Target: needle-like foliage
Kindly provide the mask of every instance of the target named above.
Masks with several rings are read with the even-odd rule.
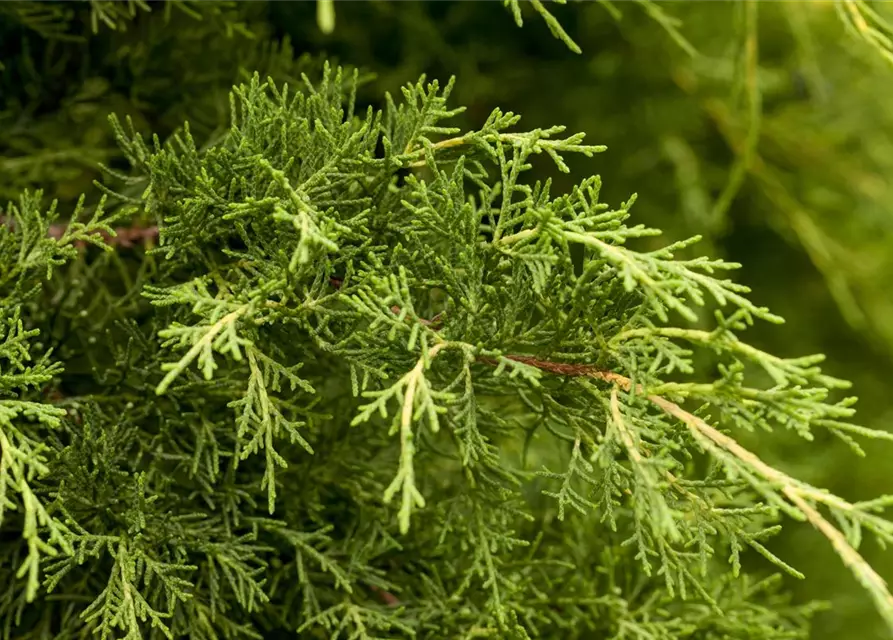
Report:
[[[747,288],[730,278],[737,265],[694,255],[696,238],[654,249],[639,245],[659,232],[631,222],[635,196],[613,207],[602,202],[600,178],[585,178],[566,194],[525,178],[535,162],[569,173],[571,156],[605,151],[559,126],[524,130],[519,116],[496,108],[479,128],[465,132],[453,126],[452,83],[410,83],[380,110],[357,108],[357,74],[326,68],[320,81],[289,85],[255,77],[231,91],[229,128],[208,145],[197,145],[187,125],[167,142],[143,137],[129,120],[112,117],[112,130],[134,173],[106,182],[111,217],[101,203],[86,223],[79,209],[61,233],[33,195],[9,207],[0,234],[3,317],[0,350],[0,422],[2,513],[0,620],[6,638],[535,638],[806,638],[812,606],[791,606],[777,593],[781,575],[804,576],[772,551],[771,537],[792,520],[808,521],[835,548],[893,628],[893,598],[858,550],[863,537],[893,542],[893,524],[881,513],[892,497],[852,503],[768,465],[735,439],[746,430],[789,430],[809,440],[820,429],[848,441],[889,436],[853,424],[853,399],[839,396],[847,384],[820,371],[821,357],[780,358],[750,345],[741,336],[753,322],[782,320],[749,300]],[[142,225],[144,245],[123,242],[110,223],[120,217]],[[699,366],[698,351],[711,354],[714,372]]]

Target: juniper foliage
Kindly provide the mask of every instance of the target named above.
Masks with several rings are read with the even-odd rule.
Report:
[[[893,66],[870,45],[884,40],[856,38],[841,17],[856,7],[871,27],[884,33],[893,18],[890,3],[819,2],[805,3],[658,3],[677,32],[671,33],[636,3],[613,3],[614,14],[604,2],[548,6],[584,52],[579,57],[552,40],[527,3],[524,30],[513,29],[495,3],[393,3],[340,5],[338,27],[331,36],[314,38],[298,5],[275,4],[277,19],[315,49],[349,54],[379,75],[381,86],[389,88],[424,71],[443,77],[458,72],[457,101],[470,107],[459,122],[468,127],[482,121],[494,106],[509,105],[522,109],[528,125],[545,126],[557,122],[594,136],[612,152],[574,163],[574,175],[555,176],[554,187],[567,191],[580,174],[598,173],[604,177],[604,196],[615,203],[637,188],[643,192],[635,207],[636,220],[662,229],[671,241],[702,233],[699,253],[744,263],[736,278],[754,288],[756,299],[784,317],[794,329],[784,332],[758,322],[747,339],[774,354],[827,353],[827,368],[855,383],[861,424],[889,431],[889,313],[890,217],[891,126],[888,93]],[[787,583],[797,599],[830,598],[833,608],[819,615],[811,637],[829,640],[840,637],[887,638],[888,633],[855,584],[805,527],[786,527],[771,547],[803,570],[809,579]],[[741,442],[776,466],[837,493],[861,499],[890,490],[885,444],[866,445],[868,459],[853,463],[848,446],[830,434],[818,434],[811,445],[782,433],[741,435]],[[883,577],[893,576],[889,553],[869,544],[863,550]],[[657,248],[658,243],[644,238],[639,247]],[[697,364],[710,372],[708,357]],[[537,165],[531,175],[544,178]]]
[[[498,237],[511,239],[494,262],[509,261],[512,272],[495,281],[471,271],[488,288],[470,299],[493,301],[503,310],[495,321],[488,307],[479,317],[494,326],[511,317],[521,334],[476,327],[477,316],[466,309],[465,327],[455,324],[447,310],[467,287],[467,271],[459,271],[446,287],[450,266],[466,263],[442,257],[457,241],[429,218],[445,209],[446,197],[431,195],[430,184],[439,184],[453,195],[436,169],[474,168],[461,184],[463,190],[501,189],[503,167],[514,162],[491,154],[489,148],[514,153],[515,128],[497,130],[476,141],[484,131],[429,134],[435,152],[432,162],[424,150],[410,157],[414,144],[390,168],[382,168],[382,159],[402,155],[385,151],[385,114],[374,113],[369,135],[375,138],[374,150],[359,145],[359,166],[339,164],[336,173],[363,177],[348,198],[341,184],[335,195],[310,190],[310,208],[292,205],[288,189],[301,174],[278,158],[260,154],[270,166],[253,167],[256,155],[228,147],[226,92],[232,80],[256,68],[268,70],[277,79],[259,93],[275,96],[285,78],[292,85],[306,61],[293,62],[287,45],[268,52],[260,2],[231,6],[226,3],[167,4],[160,13],[148,5],[98,2],[77,5],[6,3],[0,9],[9,17],[47,10],[47,20],[20,21],[41,38],[27,40],[39,48],[50,42],[41,74],[35,74],[27,53],[7,67],[2,95],[24,94],[22,103],[5,101],[5,116],[17,124],[0,133],[5,157],[1,163],[5,192],[16,198],[22,186],[45,186],[61,199],[65,219],[69,201],[88,185],[95,160],[115,161],[123,152],[135,162],[137,179],[121,180],[105,204],[112,216],[81,204],[73,219],[94,218],[66,233],[66,225],[43,213],[46,200],[32,193],[9,209],[5,220],[14,239],[18,229],[30,229],[27,241],[14,240],[10,254],[15,263],[26,253],[26,269],[17,269],[9,302],[23,320],[21,328],[12,320],[9,340],[19,373],[30,366],[24,355],[33,354],[32,374],[19,376],[8,397],[35,401],[8,419],[17,467],[5,492],[16,511],[4,510],[3,523],[6,556],[2,613],[8,637],[142,636],[185,635],[228,637],[241,635],[319,637],[337,636],[434,637],[528,634],[535,636],[608,637],[649,634],[653,637],[804,637],[813,607],[790,607],[776,592],[779,576],[763,581],[771,562],[794,576],[798,572],[776,556],[778,545],[767,539],[777,532],[779,511],[810,519],[832,542],[886,609],[885,585],[816,513],[816,507],[847,515],[837,525],[856,547],[862,526],[883,536],[886,524],[868,512],[884,503],[846,504],[773,470],[713,427],[730,427],[729,434],[754,442],[744,431],[753,424],[788,424],[796,438],[816,425],[854,445],[851,435],[876,435],[848,424],[849,402],[822,406],[822,387],[835,388],[839,382],[821,376],[809,360],[786,364],[728,338],[739,333],[749,316],[778,319],[748,306],[742,292],[720,285],[720,298],[742,315],[705,324],[688,325],[703,281],[692,283],[693,264],[674,272],[665,260],[638,262],[660,241],[652,235],[621,226],[621,231],[595,223],[595,238],[604,241],[612,258],[591,284],[585,267],[604,246],[569,234],[591,235],[592,229],[541,223],[542,207],[529,171],[513,176],[535,190],[514,192],[524,202],[506,218],[515,222]],[[747,82],[741,124],[733,110],[717,112],[738,128],[760,129],[772,145],[797,136],[778,136],[779,129],[797,122],[796,110],[763,118],[746,124],[754,112],[753,85]],[[884,21],[865,2],[835,4],[854,34],[864,38],[884,55]],[[332,296],[324,309],[304,310],[293,324],[276,310],[281,298],[263,288],[284,277],[286,289],[296,283],[304,299]],[[188,149],[167,149],[159,142],[142,143],[129,126],[106,127],[102,122],[108,109],[132,116],[136,130],[158,132],[161,140],[185,117],[191,128],[179,137]],[[723,197],[726,205],[734,199],[745,171],[758,178],[770,177],[750,133]],[[220,180],[246,174],[206,164],[221,148],[258,183],[266,180],[263,198],[241,183],[224,189]],[[689,56],[695,50],[677,29],[678,23],[650,2],[637,4]],[[48,80],[59,76],[62,66],[49,64],[61,49],[69,60],[64,92],[70,97],[60,108],[50,100],[35,108],[36,97],[59,92]],[[551,291],[555,275],[560,288],[571,282],[598,290],[601,312],[579,310],[581,291],[561,296]],[[483,221],[477,244],[492,245],[503,213],[498,192],[491,201],[494,212]],[[776,99],[780,84],[765,57],[760,60],[759,100]],[[679,138],[667,141],[666,153],[677,160],[677,179],[691,178],[692,154],[677,154],[688,142]],[[74,21],[98,36],[91,38],[89,62],[70,64],[88,49],[67,37]],[[408,258],[385,243],[370,255],[363,241],[388,242],[395,236],[405,246],[423,245],[428,252]],[[579,184],[567,174],[550,185],[550,191],[582,191],[584,198],[601,184],[595,181]],[[680,183],[684,203],[704,205],[704,186],[695,172],[695,183]],[[121,81],[108,71],[125,59],[136,76],[128,80],[130,96],[119,95]],[[705,94],[705,108],[718,104],[710,93],[722,84],[726,67],[716,64]],[[226,37],[231,41],[205,70],[201,51]],[[319,3],[318,28],[328,31],[334,27],[332,3]],[[278,267],[245,274],[258,268],[252,257],[278,251]],[[410,410],[412,445],[407,447],[402,414],[409,393],[418,415]],[[39,147],[63,148],[84,135],[75,152],[34,157]],[[787,389],[798,374],[815,389],[773,396],[771,392]],[[755,4],[744,14],[744,43],[755,33]],[[423,226],[406,229],[392,222],[394,214],[417,216]],[[509,296],[492,291],[517,277],[523,286]],[[146,253],[133,242],[153,241],[161,224],[161,246]],[[605,288],[625,279],[633,286],[628,298]],[[487,558],[467,558],[470,549],[489,539]],[[409,8],[412,16],[401,21],[421,32],[422,12]],[[831,286],[837,281],[835,255],[829,255],[825,271]],[[386,181],[400,204],[373,195]],[[262,249],[255,235],[269,211],[273,208]],[[699,218],[694,226],[714,235],[724,227]],[[699,55],[682,79],[703,78]],[[822,74],[809,67],[810,92],[822,87]],[[276,122],[291,121],[261,100],[262,110]],[[620,299],[622,329],[606,323]],[[395,342],[380,343],[382,327],[391,330],[402,358],[394,356]],[[573,315],[549,321],[549,309],[566,310],[570,299]],[[453,125],[482,121],[450,110]],[[827,246],[828,237],[806,232],[801,240]],[[638,252],[631,255],[610,248],[629,239]],[[755,68],[753,49],[742,47],[744,68]],[[170,63],[186,49],[196,52],[185,65]],[[713,39],[727,38],[714,20],[707,20]],[[89,243],[115,245],[113,253],[84,248]],[[357,390],[373,396],[357,398],[344,392],[356,380]],[[459,350],[471,363],[445,365]],[[250,85],[237,92],[236,116],[240,111]],[[329,288],[317,290],[306,282],[327,277]],[[601,319],[581,329],[576,314]],[[296,483],[323,487],[290,495]],[[605,2],[598,10],[617,18],[618,8]],[[355,9],[339,8],[338,29]],[[566,148],[539,144],[539,151],[566,153]],[[296,145],[311,157],[319,142]],[[572,196],[563,196],[570,201],[568,217],[582,207]],[[615,180],[612,171],[610,184],[645,184],[645,180]],[[796,210],[794,198],[781,201],[785,213]],[[190,172],[196,167],[209,169],[209,181]],[[648,31],[636,26],[637,42],[648,41]],[[11,582],[9,568],[22,567],[18,582]],[[30,521],[20,513],[27,500],[33,508]],[[245,305],[237,317],[218,326],[217,322]],[[483,216],[484,201],[476,198],[469,203]],[[391,437],[369,427],[386,427],[393,420]],[[492,539],[479,534],[474,525],[496,532]],[[697,254],[682,245],[675,250],[687,258]],[[699,421],[695,409],[701,404],[709,421]],[[365,217],[377,213],[379,226],[370,227]],[[335,91],[326,105],[314,107],[324,112],[336,102]],[[548,210],[562,199],[543,196]],[[649,184],[651,202],[663,185]],[[371,121],[358,117],[351,134]],[[832,187],[844,190],[851,171]],[[474,336],[480,337],[470,356],[465,351]],[[722,476],[737,469],[744,482]],[[78,95],[77,86],[83,80],[92,89]],[[379,339],[367,353],[370,330]],[[386,312],[408,322],[409,333]],[[691,515],[699,498],[707,510]],[[322,204],[336,209],[322,212],[315,203],[324,196]],[[350,96],[352,83],[335,82]],[[730,373],[728,365],[740,366],[739,360],[752,363]],[[852,285],[852,273],[837,269],[841,276]],[[362,329],[348,341],[346,327]],[[110,132],[118,134],[120,149],[111,144]],[[583,43],[581,29],[574,28],[572,38]],[[350,210],[357,218],[341,219],[341,210]],[[463,68],[461,89],[473,69]],[[477,161],[493,176],[481,178]],[[185,313],[183,303],[196,306],[196,314]],[[343,427],[336,435],[325,431],[328,425]],[[705,363],[723,362],[717,374]],[[846,116],[840,116],[841,127],[853,129]],[[299,600],[306,608],[298,616],[293,610]],[[698,14],[692,10],[674,7],[673,13]],[[377,330],[368,329],[378,315],[382,316]],[[602,341],[596,349],[589,339],[596,334]],[[222,232],[211,229],[240,221]],[[126,225],[111,231],[117,217]],[[459,342],[464,346],[437,346],[443,342]],[[211,369],[211,382],[198,374]],[[412,374],[427,353],[420,374]],[[331,262],[355,250],[344,262]],[[48,273],[51,279],[40,288],[39,282]],[[147,401],[160,387],[160,399]],[[699,162],[710,162],[701,148]],[[536,162],[538,176],[547,163]],[[391,76],[408,77],[405,68]],[[229,204],[250,205],[229,211]],[[660,287],[645,286],[655,277]],[[824,442],[820,428],[816,450]],[[280,235],[289,234],[283,250]],[[659,429],[653,420],[669,421]],[[0,24],[9,36],[9,21]],[[771,199],[781,192],[766,189]],[[185,212],[180,197],[191,203]],[[198,538],[212,546],[199,548]],[[370,38],[377,33],[364,24]],[[506,3],[515,12],[520,3]],[[244,200],[250,190],[256,201]],[[374,381],[384,372],[390,379]],[[426,278],[420,287],[416,273]],[[516,374],[506,383],[505,372]],[[207,277],[193,280],[196,271]],[[334,465],[324,472],[319,464]],[[285,306],[298,304],[293,296]]]
[[[847,384],[821,372],[819,356],[785,359],[761,351],[738,338],[752,322],[781,320],[748,300],[747,289],[726,276],[737,265],[690,255],[694,239],[651,251],[634,248],[657,231],[629,223],[635,196],[613,208],[600,201],[601,179],[589,177],[564,194],[524,177],[540,157],[567,173],[569,155],[604,151],[559,127],[523,130],[518,115],[496,109],[477,130],[453,128],[452,86],[418,80],[380,110],[356,108],[357,73],[326,69],[320,81],[291,86],[257,77],[231,91],[229,129],[200,148],[187,125],[168,142],[142,137],[128,120],[112,119],[112,131],[133,172],[108,172],[107,199],[90,208],[83,201],[61,232],[55,207],[45,210],[39,194],[27,193],[8,209],[0,240],[4,325],[2,387],[3,592],[0,605],[5,637],[31,638],[444,637],[805,637],[813,606],[789,606],[777,591],[780,576],[758,579],[742,570],[743,557],[757,553],[783,573],[800,575],[767,547],[785,515],[814,524],[862,582],[887,620],[893,622],[890,593],[856,550],[864,534],[889,542],[893,525],[880,514],[889,497],[854,504],[775,470],[733,440],[736,430],[787,428],[806,438],[824,429],[858,447],[854,437],[890,437],[851,423],[853,400],[833,395]],[[159,230],[148,246],[115,244],[115,223]],[[695,367],[698,349],[722,362],[715,377]],[[712,330],[691,326],[703,307],[716,313]]]

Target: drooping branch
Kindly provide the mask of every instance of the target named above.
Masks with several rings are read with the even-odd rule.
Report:
[[[824,517],[810,501],[821,504],[844,513],[855,513],[856,506],[827,492],[804,483],[770,466],[729,436],[721,432],[702,419],[663,397],[647,393],[643,386],[620,374],[589,365],[554,362],[521,355],[507,355],[506,358],[532,366],[549,373],[574,377],[587,377],[606,382],[628,393],[633,392],[644,397],[667,414],[679,419],[689,430],[692,435],[704,448],[720,458],[731,456],[733,460],[752,471],[777,488],[806,520],[828,539],[835,551],[861,584],[869,590],[883,615],[889,620],[893,619],[893,598],[885,581],[850,543],[842,532]],[[489,364],[496,364],[490,360],[481,360]]]

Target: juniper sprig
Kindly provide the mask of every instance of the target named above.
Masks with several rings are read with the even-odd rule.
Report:
[[[0,618],[6,638],[161,637],[453,638],[500,637],[803,638],[815,607],[788,605],[768,569],[803,577],[770,549],[783,515],[813,524],[863,584],[893,627],[893,601],[885,583],[857,552],[863,535],[893,542],[893,524],[881,514],[891,497],[852,503],[773,468],[734,440],[740,430],[790,429],[806,439],[823,429],[858,447],[855,437],[891,438],[852,423],[853,399],[837,397],[847,384],[820,371],[821,357],[781,358],[750,345],[739,337],[753,322],[782,320],[747,297],[748,289],[726,276],[739,265],[692,255],[694,239],[644,251],[635,244],[658,231],[628,224],[635,195],[613,209],[600,201],[600,178],[586,178],[568,193],[554,195],[551,183],[524,180],[537,155],[569,173],[568,156],[605,151],[560,127],[520,130],[520,116],[496,108],[478,130],[450,127],[452,83],[412,83],[380,110],[356,108],[357,75],[326,68],[320,82],[291,87],[255,77],[230,93],[230,128],[201,147],[186,126],[167,142],[137,134],[133,123],[112,118],[113,131],[134,175],[110,173],[105,200],[84,224],[78,211],[64,233],[51,233],[55,210],[45,214],[36,195],[9,209],[0,240],[3,328],[0,413],[2,521]],[[124,218],[138,222],[147,245],[109,241]]]

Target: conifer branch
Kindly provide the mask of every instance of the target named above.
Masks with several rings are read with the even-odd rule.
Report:
[[[886,611],[890,594],[856,550],[863,531],[893,542],[893,526],[879,515],[891,498],[852,504],[771,468],[718,428],[790,428],[807,439],[819,427],[847,440],[876,433],[849,423],[853,400],[826,400],[843,382],[821,372],[818,357],[779,358],[738,338],[755,319],[781,320],[747,298],[748,289],[723,275],[738,265],[705,258],[679,259],[694,239],[643,252],[633,245],[659,231],[627,223],[634,197],[613,209],[600,201],[601,180],[593,175],[557,197],[550,181],[529,184],[523,180],[537,154],[569,172],[567,154],[591,155],[604,149],[558,127],[518,131],[519,116],[497,109],[473,132],[447,125],[462,111],[447,104],[454,83],[413,82],[379,112],[355,113],[357,80],[326,66],[319,82],[288,88],[256,76],[231,91],[231,127],[202,148],[187,127],[163,144],[115,121],[112,128],[137,177],[114,176],[144,189],[127,197],[127,214],[160,226],[131,233],[158,249],[124,253],[105,212],[57,231],[55,215],[26,197],[0,232],[0,300],[13,312],[0,339],[0,466],[4,531],[16,539],[1,549],[0,573],[68,632],[212,638],[277,633],[442,637],[603,634],[680,637],[701,631],[775,638],[800,633],[804,608],[786,608],[742,573],[742,551],[752,549],[790,575],[802,576],[770,551],[766,540],[777,533],[779,513],[814,523]],[[699,321],[707,303],[718,306],[715,330],[670,326],[670,317]],[[698,372],[692,350],[703,349],[716,363],[716,380],[678,380]],[[27,362],[37,330],[58,348],[35,364]],[[0,590],[0,619],[7,624],[21,599]],[[686,462],[700,451],[717,463],[704,473]],[[758,366],[775,385],[764,389],[744,376]],[[36,548],[47,572],[43,590],[29,552]],[[70,606],[63,615],[46,595],[50,589]],[[99,245],[103,253],[75,251],[80,240]]]
[[[708,424],[701,418],[683,409],[677,404],[657,395],[649,394],[643,386],[620,374],[583,364],[574,365],[517,355],[510,355],[506,357],[557,375],[576,377],[585,376],[612,384],[611,401],[614,425],[622,425],[617,398],[617,389],[643,396],[667,414],[679,419],[708,452],[726,462],[730,472],[754,472],[776,490],[781,492],[797,508],[791,514],[806,519],[828,539],[835,551],[859,581],[871,594],[884,618],[893,626],[893,598],[885,582],[849,542],[844,534],[825,519],[809,501],[825,505],[842,514],[854,517],[863,517],[878,527],[884,537],[893,539],[893,525],[872,516],[864,516],[858,506],[819,489],[807,485],[768,465],[728,436]],[[631,458],[640,465],[642,459],[628,431],[623,426],[618,426]],[[757,482],[754,488],[764,490]]]
[[[160,395],[164,394],[170,385],[196,358],[206,378],[210,380],[215,366],[213,356],[213,349],[219,334],[224,333],[224,336],[230,338],[230,344],[235,346],[233,328],[237,320],[250,309],[250,305],[243,305],[230,312],[206,327],[194,328],[172,328],[164,332],[159,333],[159,337],[184,342],[190,339],[193,334],[200,334],[184,356],[177,362],[166,365],[165,369],[167,373],[156,388],[156,393]],[[238,358],[238,348],[234,346],[230,348]]]

